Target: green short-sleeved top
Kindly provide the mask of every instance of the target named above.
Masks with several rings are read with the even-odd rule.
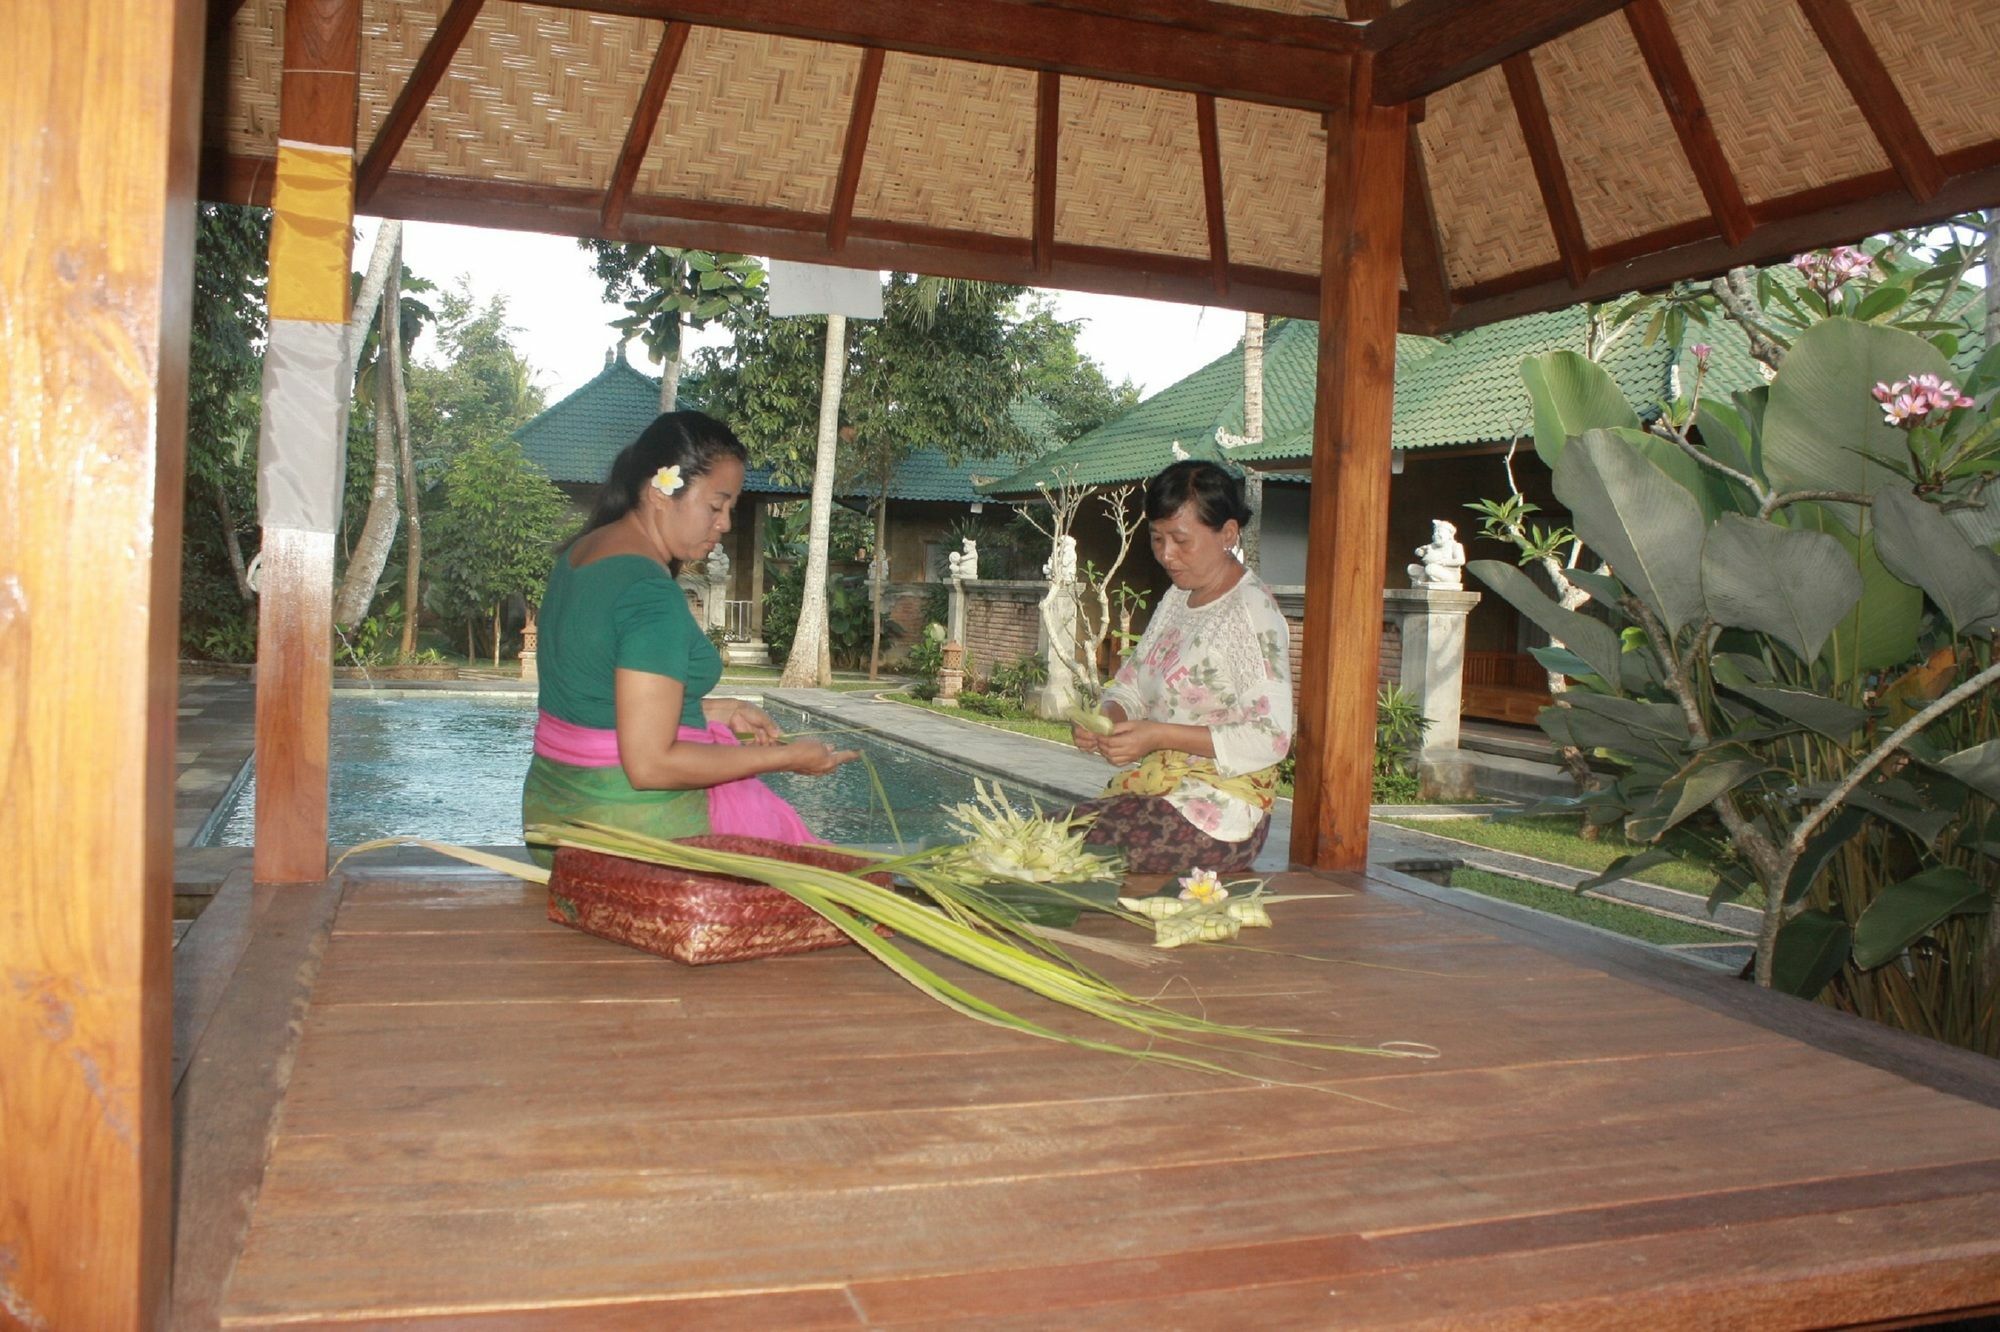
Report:
[[[615,671],[621,668],[668,676],[680,681],[685,689],[682,724],[703,727],[702,700],[722,678],[721,653],[698,626],[682,588],[659,563],[640,555],[610,555],[578,568],[570,565],[567,553],[556,560],[539,613],[539,704],[542,710],[575,725],[615,730]]]

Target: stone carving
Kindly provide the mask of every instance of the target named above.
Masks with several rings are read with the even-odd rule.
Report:
[[[1043,575],[1054,585],[1072,584],[1076,581],[1078,567],[1076,542],[1073,536],[1064,534],[1054,548],[1049,559],[1042,568]]]
[[[1407,565],[1407,573],[1414,588],[1462,589],[1462,570],[1466,562],[1464,547],[1455,539],[1456,529],[1454,524],[1445,520],[1434,520],[1432,524],[1432,541],[1415,551],[1419,562]]]
[[[706,568],[709,582],[725,582],[731,573],[731,561],[725,550],[719,544],[706,556]]]
[[[972,538],[963,538],[960,551],[947,553],[948,579],[954,581],[974,581],[978,579],[978,557],[976,543]]]

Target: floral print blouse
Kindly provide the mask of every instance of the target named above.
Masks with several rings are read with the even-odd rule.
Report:
[[[1209,604],[1191,608],[1186,590],[1169,588],[1134,650],[1104,692],[1103,702],[1118,702],[1128,718],[1207,727],[1214,741],[1216,770],[1224,777],[1242,776],[1278,764],[1291,750],[1294,697],[1290,675],[1290,628],[1270,591],[1248,570],[1233,588]],[[1265,813],[1259,806],[1199,781],[1198,777],[1185,781],[1165,797],[1188,821],[1217,841],[1240,842],[1252,836]]]

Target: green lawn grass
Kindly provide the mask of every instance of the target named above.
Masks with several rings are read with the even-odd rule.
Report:
[[[1592,872],[1602,871],[1618,858],[1644,849],[1607,828],[1598,842],[1585,841],[1578,833],[1583,821],[1580,815],[1501,821],[1478,818],[1436,819],[1387,819],[1383,822]],[[1657,865],[1630,876],[1636,880],[1706,896],[1716,884],[1716,871],[1690,854],[1690,859]],[[1754,893],[1741,899],[1749,905],[1759,905]]]
[[[882,695],[885,700],[905,703],[956,719],[1066,744],[1071,743],[1071,728],[1067,722],[1052,722],[1034,718],[1013,719],[996,717],[930,701],[920,700],[909,694],[899,692]]]
[[[1656,944],[1717,943],[1734,941],[1737,936],[1598,899],[1578,895],[1565,890],[1472,869],[1454,871],[1450,885],[1622,934],[1628,937]]]

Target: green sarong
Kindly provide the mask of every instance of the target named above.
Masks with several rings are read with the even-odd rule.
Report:
[[[531,761],[524,786],[522,805],[524,826],[556,822],[596,822],[667,840],[710,833],[707,790],[638,790],[631,785],[621,766],[589,767],[567,765],[536,754]],[[546,848],[530,844],[533,860],[547,868],[552,862],[552,853]]]

